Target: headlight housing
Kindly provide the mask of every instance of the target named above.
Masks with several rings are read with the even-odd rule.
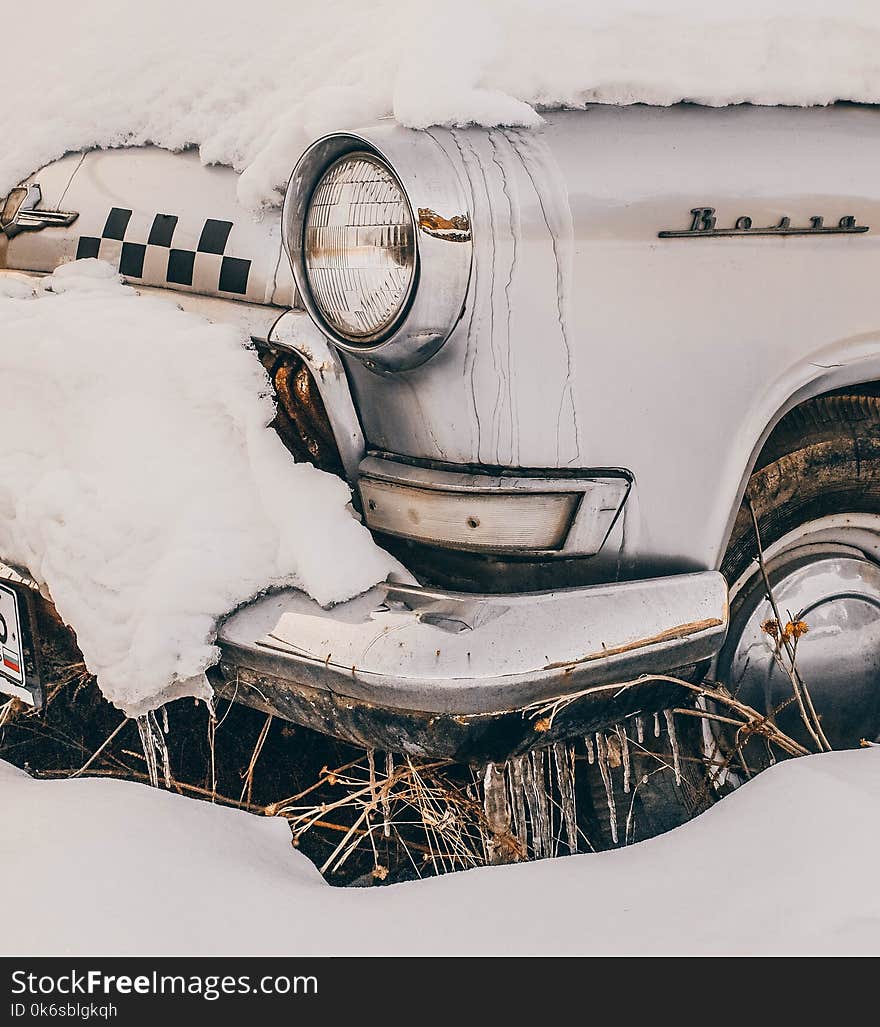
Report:
[[[333,344],[377,370],[398,370],[416,367],[431,357],[446,341],[464,311],[472,260],[471,220],[461,180],[447,152],[426,132],[382,125],[363,134],[339,133],[320,139],[305,151],[293,172],[286,195],[283,214],[283,236],[301,300],[313,320]]]
[[[305,216],[303,247],[304,266],[311,297],[324,322],[332,331],[353,345],[376,343],[394,329],[409,300],[416,275],[416,253],[413,218],[406,195],[389,168],[368,152],[354,152],[337,159],[324,173],[316,185]]]

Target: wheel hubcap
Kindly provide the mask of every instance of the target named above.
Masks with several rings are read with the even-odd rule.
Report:
[[[793,641],[798,674],[807,687],[829,743],[835,748],[856,747],[861,738],[875,739],[880,731],[880,561],[880,517],[851,515],[812,522],[787,535],[765,553],[765,566],[783,629],[788,622],[806,624],[808,631]],[[717,678],[742,700],[767,715],[792,697],[792,685],[786,667],[790,664],[784,649],[780,666],[773,624],[775,617],[759,567],[753,566],[731,588],[731,630],[717,663]],[[780,728],[809,748],[816,748],[802,722],[797,704],[791,702],[776,718]]]

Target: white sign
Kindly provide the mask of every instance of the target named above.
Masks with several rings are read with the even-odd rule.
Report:
[[[25,686],[25,671],[21,633],[18,598],[16,592],[0,583],[0,673],[20,687]]]

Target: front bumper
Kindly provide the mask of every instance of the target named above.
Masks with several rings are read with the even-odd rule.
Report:
[[[675,686],[645,679],[624,689],[612,686],[648,675],[691,667],[713,656],[723,644],[728,620],[726,581],[716,571],[640,581],[517,595],[474,595],[389,583],[327,611],[299,592],[291,590],[261,598],[228,618],[219,633],[221,693],[261,709],[367,747],[464,760],[499,759],[554,739],[596,730],[632,714],[660,709],[674,699]],[[526,708],[583,691],[546,729]]]

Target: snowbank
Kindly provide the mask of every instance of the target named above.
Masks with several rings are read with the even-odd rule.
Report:
[[[324,132],[363,124],[390,113],[412,127],[440,123],[536,125],[538,106],[578,106],[590,101],[667,104],[686,99],[707,103],[823,104],[839,99],[880,102],[880,6],[870,0],[739,0],[736,4],[707,0],[571,0],[353,0],[254,0],[244,8],[237,0],[155,0],[125,14],[115,0],[45,0],[35,13],[20,5],[6,18],[6,29],[38,31],[39,46],[11,45],[4,50],[4,98],[0,118],[3,140],[15,140],[0,156],[0,191],[67,150],[150,141],[171,149],[198,144],[204,161],[227,163],[242,171],[239,195],[248,206],[276,200],[302,147]]]
[[[23,566],[49,591],[63,619],[74,627],[87,664],[109,699],[133,716],[179,695],[210,695],[203,671],[217,659],[213,641],[216,619],[269,585],[297,585],[324,604],[347,599],[384,579],[394,564],[346,509],[351,494],[342,481],[307,464],[296,464],[268,426],[275,410],[266,374],[244,336],[230,326],[213,324],[123,286],[107,265],[89,260],[62,266],[35,297],[20,281],[7,282],[0,306],[0,559]]]
[[[0,932],[2,954],[218,954],[495,953],[499,954],[690,953],[880,953],[880,897],[875,883],[880,839],[880,748],[804,758],[772,768],[694,821],[673,832],[621,851],[479,870],[387,888],[340,890],[326,885],[310,862],[291,847],[286,824],[110,779],[38,783],[0,762],[0,879],[20,885],[4,889],[4,922],[15,929]]]

